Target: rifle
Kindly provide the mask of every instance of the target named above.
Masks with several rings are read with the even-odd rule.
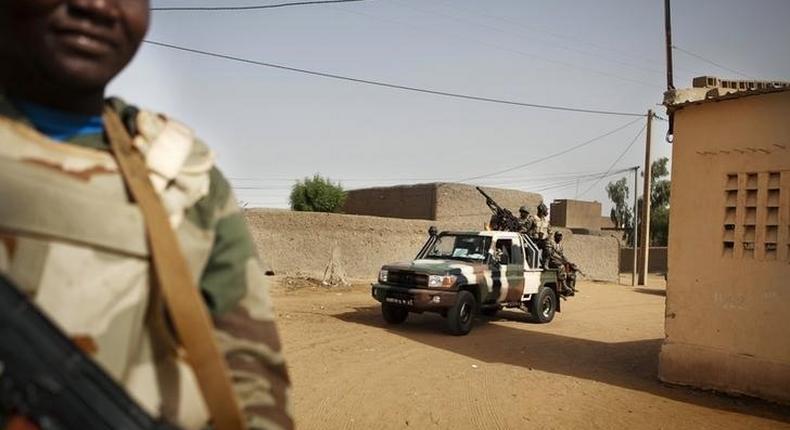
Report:
[[[0,275],[0,425],[4,417],[23,422],[28,420],[42,430],[84,429],[165,430],[178,430],[174,426],[148,415],[120,386],[86,355],[7,279]]]
[[[486,193],[480,187],[476,187],[479,193],[485,197],[487,205],[494,215],[491,228],[502,231],[521,232],[522,228],[521,223],[518,218],[514,216],[510,210],[503,208]]]

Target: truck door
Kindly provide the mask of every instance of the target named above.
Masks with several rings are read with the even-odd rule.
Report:
[[[492,293],[492,298],[500,302],[517,302],[521,299],[524,288],[524,268],[525,258],[522,246],[519,240],[515,240],[509,239],[498,239],[495,244],[495,248],[501,257],[499,262],[498,269],[493,271],[494,285]]]

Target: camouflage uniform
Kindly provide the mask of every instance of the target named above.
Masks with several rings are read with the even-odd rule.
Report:
[[[98,346],[93,358],[152,414],[162,415],[185,428],[200,428],[206,425],[207,412],[192,370],[172,353],[172,333],[164,328],[161,303],[153,298],[151,268],[141,212],[129,199],[122,177],[102,135],[82,136],[63,143],[54,141],[36,131],[30,122],[0,94],[0,272],[12,279],[71,337],[88,337]],[[141,112],[115,99],[112,105],[125,122],[151,170],[151,180],[160,195],[193,276],[197,281],[215,322],[217,340],[227,360],[235,388],[251,429],[292,428],[289,380],[264,279],[246,223],[227,182],[214,165],[212,152],[186,127],[163,116]]]
[[[521,230],[520,232],[529,234],[531,230],[533,230],[535,222],[535,218],[532,214],[528,214],[526,215],[528,216],[519,218],[519,220],[521,224]]]
[[[547,267],[549,268],[558,270],[558,278],[562,285],[560,291],[572,294],[575,289],[574,287],[575,281],[575,271],[569,271],[568,266],[570,263],[564,254],[564,248],[562,244],[557,242],[553,238],[546,241],[544,251],[546,255]]]

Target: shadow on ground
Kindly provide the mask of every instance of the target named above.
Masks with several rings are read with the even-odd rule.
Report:
[[[541,332],[542,325],[530,324],[521,329],[489,323],[491,319],[479,317],[473,330],[468,336],[455,337],[444,333],[445,319],[433,314],[411,315],[406,323],[398,326],[390,326],[383,323],[379,306],[357,307],[352,311],[332,316],[345,322],[377,327],[411,340],[466,356],[475,360],[488,363],[501,363],[594,381],[640,391],[678,401],[690,403],[705,407],[771,419],[790,423],[790,408],[750,397],[736,397],[688,388],[663,384],[657,378],[658,357],[662,339],[648,339],[628,342],[610,343]],[[529,321],[525,313],[501,312],[500,316],[510,321]]]
[[[666,290],[664,289],[642,288],[638,287],[633,289],[632,291],[639,293],[653,295],[657,296],[666,297]]]

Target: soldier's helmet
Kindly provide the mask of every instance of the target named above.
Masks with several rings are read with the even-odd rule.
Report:
[[[519,212],[523,214],[529,214],[529,210],[527,206],[525,205],[524,205],[519,208]]]
[[[537,209],[538,215],[547,215],[548,213],[548,209],[546,205],[542,202],[538,205]]]

